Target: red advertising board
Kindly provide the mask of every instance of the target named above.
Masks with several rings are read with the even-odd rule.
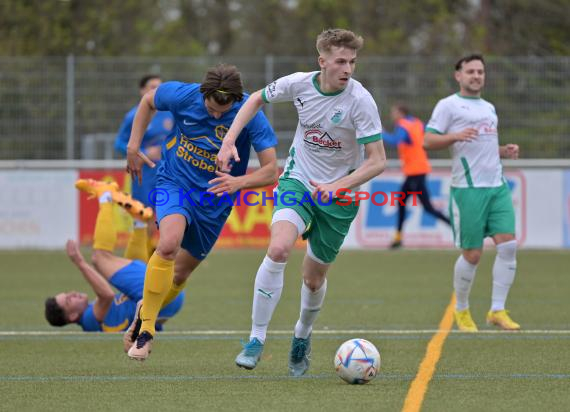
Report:
[[[273,186],[269,186],[262,189],[254,189],[242,192],[227,221],[216,244],[216,247],[231,248],[237,247],[266,248],[269,243],[273,204],[272,200],[267,200],[272,194]],[[85,193],[78,192],[80,209],[79,214],[79,237],[81,244],[91,245],[98,208],[97,201],[89,198]],[[130,178],[123,170],[117,169],[110,170],[80,170],[79,177],[83,179],[90,178],[99,180],[116,181],[122,191],[130,192]],[[131,217],[116,205],[115,214],[119,238],[117,246],[124,247],[132,224]],[[265,202],[261,192],[265,192]],[[244,198],[247,192],[247,204]]]

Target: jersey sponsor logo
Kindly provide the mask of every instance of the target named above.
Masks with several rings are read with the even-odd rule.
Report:
[[[317,129],[310,129],[305,131],[304,142],[310,145],[329,150],[342,150],[342,146],[340,141],[333,139],[328,132]]]
[[[496,122],[492,120],[484,120],[480,122],[475,126],[475,127],[481,135],[497,135],[498,133],[497,129]]]
[[[206,149],[198,147],[191,142],[204,138],[211,143],[211,139],[207,136],[201,136],[193,138],[183,135],[180,137],[180,142],[176,152],[177,157],[185,160],[193,166],[211,173],[214,173],[216,168],[215,163],[217,156],[217,152],[215,153]],[[215,149],[219,149],[219,146],[214,145]]]

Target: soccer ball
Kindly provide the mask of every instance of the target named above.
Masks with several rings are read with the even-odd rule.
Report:
[[[351,384],[363,384],[367,383],[375,377],[380,368],[381,360],[379,352],[375,346],[370,342],[366,340],[357,338],[349,340],[340,345],[335,355],[334,362],[336,371],[339,377]]]

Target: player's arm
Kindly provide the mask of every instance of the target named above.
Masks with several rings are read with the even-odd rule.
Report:
[[[426,130],[423,147],[428,150],[437,150],[444,149],[456,142],[465,141],[469,142],[473,140],[477,137],[478,133],[477,129],[471,128],[467,128],[459,132],[454,133],[440,134],[434,131],[429,130],[431,129]]]
[[[270,185],[274,183],[278,176],[278,171],[276,151],[274,147],[270,147],[257,153],[260,164],[260,168],[251,174],[235,177],[228,174],[216,171],[217,177],[208,183],[216,185],[208,190],[220,196],[224,193],[232,194],[241,189],[255,188]]]
[[[519,146],[516,144],[506,144],[508,145],[499,146],[499,153],[501,158],[514,159],[518,159],[519,153]]]
[[[138,179],[139,183],[142,182],[142,165],[147,161],[143,158],[147,156],[141,156],[140,148],[144,134],[156,111],[154,100],[156,89],[153,89],[145,94],[142,98],[139,105],[134,119],[128,144],[127,145],[127,170],[131,175],[133,179]],[[152,167],[154,166],[146,162]]]
[[[364,144],[366,156],[366,160],[352,173],[330,184],[324,184],[312,181],[310,183],[316,187],[312,195],[316,197],[319,192],[321,192],[321,198],[324,202],[328,202],[329,198],[329,191],[335,194],[340,188],[349,189],[361,185],[384,171],[386,166],[386,158],[384,146],[381,140]]]
[[[66,246],[66,252],[69,258],[80,271],[85,279],[89,284],[96,295],[96,299],[93,306],[94,317],[100,322],[103,321],[113,301],[115,293],[105,278],[90,265],[86,261],[80,251],[76,242],[72,240],[68,240]]]
[[[217,156],[216,163],[219,169],[223,171],[228,171],[230,162],[233,158],[236,162],[240,161],[237,149],[235,146],[235,142],[244,128],[260,109],[264,104],[262,96],[262,90],[258,90],[251,95],[243,105],[238,112],[228,131],[224,137],[222,145]]]
[[[121,125],[115,141],[115,150],[120,153],[124,156],[127,154],[127,146],[129,139],[133,119],[129,113],[124,119]]]

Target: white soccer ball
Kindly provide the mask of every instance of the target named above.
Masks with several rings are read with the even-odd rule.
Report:
[[[351,384],[363,384],[367,383],[374,378],[380,369],[381,359],[379,352],[375,346],[370,341],[358,338],[349,340],[340,345],[335,355],[334,363],[336,371],[339,377]]]

